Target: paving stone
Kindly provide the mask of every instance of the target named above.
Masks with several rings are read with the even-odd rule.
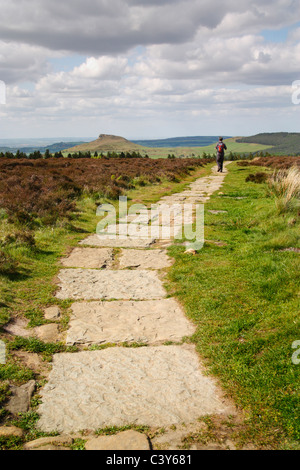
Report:
[[[55,432],[65,433],[88,429],[93,430],[109,426],[122,426],[131,424],[161,427],[175,424],[193,422],[203,415],[225,413],[231,410],[220,396],[213,379],[202,374],[198,357],[193,346],[184,344],[183,346],[169,346],[130,348],[110,348],[100,351],[56,354],[53,358],[53,368],[46,386],[41,390],[42,402],[38,410],[40,417],[38,428],[45,432]]]
[[[47,446],[51,446],[50,445],[58,447],[63,446],[70,446],[72,445],[74,440],[71,436],[65,435],[60,435],[60,436],[40,438],[30,442],[26,443],[23,447],[24,450],[32,450]]]
[[[135,237],[140,237],[145,239],[149,238],[162,239],[167,239],[174,238],[175,234],[179,232],[182,224],[178,225],[177,223],[176,225],[172,222],[165,225],[159,225],[155,223],[148,226],[140,226],[136,225],[128,226],[128,232],[130,236]]]
[[[135,302],[131,301],[93,302],[86,302],[74,303],[72,306],[72,313],[67,334],[66,342],[68,345],[81,344],[98,344],[111,343],[134,342],[153,344],[160,344],[167,341],[180,342],[183,337],[192,335],[195,331],[195,327],[188,320],[176,300],[171,298],[160,300]]]
[[[137,450],[141,450],[150,451],[150,446],[149,441],[146,435],[132,430],[128,430],[112,436],[103,436],[96,438],[88,440],[85,446],[86,450]]]
[[[156,214],[154,214],[151,220],[151,225],[168,225],[173,226],[182,225],[184,220],[192,220],[193,212],[194,208],[190,208],[185,205],[184,206],[180,205],[179,209],[177,204],[175,207],[164,204],[159,209]]]
[[[51,444],[49,444],[47,445],[32,449],[32,451],[70,451],[71,449],[66,447],[60,446],[55,446]]]
[[[22,438],[24,434],[24,430],[21,429],[14,426],[2,426],[4,427],[0,427],[0,438],[3,437],[8,437],[10,436]]]
[[[45,308],[44,315],[46,320],[55,320],[59,319],[61,314],[60,315],[60,310],[58,306],[52,306],[46,309]]]
[[[109,247],[132,248],[147,248],[151,246],[157,240],[154,238],[147,239],[137,238],[133,238],[129,237],[123,238],[117,237],[113,239],[102,237],[96,234],[95,234],[88,237],[84,240],[78,243],[84,245],[94,246]]]
[[[119,271],[107,270],[103,271],[86,269],[65,269],[60,271],[58,277],[60,281],[60,291],[55,295],[60,299],[68,299],[97,300],[114,299],[118,300],[122,299],[135,300],[157,299],[166,297],[166,292],[163,287],[162,283],[155,272],[151,271],[137,270],[125,270]]]
[[[72,252],[70,256],[61,260],[61,264],[66,267],[96,268],[106,268],[111,266],[113,259],[113,249],[109,248],[75,248]]]
[[[42,341],[48,343],[53,343],[58,342],[61,340],[61,336],[59,330],[59,325],[57,324],[48,324],[37,327],[34,328],[34,331],[37,337]]]
[[[14,415],[21,413],[25,413],[29,410],[31,398],[34,392],[35,386],[35,381],[33,380],[19,387],[15,386],[11,386],[10,389],[12,395],[8,403],[5,407],[8,411]]]
[[[291,252],[300,253],[300,248],[292,247],[288,247],[290,248],[285,248],[278,251],[282,252]]]
[[[133,214],[120,218],[118,222],[121,223],[130,223],[137,224],[146,225],[149,223],[151,216],[151,211],[147,212],[146,213],[133,215]]]
[[[18,318],[16,318],[12,319],[7,325],[3,326],[3,330],[7,333],[12,334],[10,335],[17,336],[28,337],[32,336],[32,332],[28,329],[27,328],[29,321],[25,319],[16,317]]]
[[[126,268],[149,269],[160,269],[170,267],[173,263],[167,255],[166,250],[137,250],[130,249],[126,250],[122,250],[120,261],[120,268]]]

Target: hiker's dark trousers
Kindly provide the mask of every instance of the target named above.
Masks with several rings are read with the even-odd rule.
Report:
[[[217,158],[218,171],[223,171],[223,165],[224,159],[224,155],[219,155],[218,153]]]

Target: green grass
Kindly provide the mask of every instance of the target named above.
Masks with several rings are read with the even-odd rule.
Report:
[[[215,145],[216,147],[217,142],[211,145],[202,147],[192,147],[158,148],[145,148],[145,152],[149,155],[150,158],[167,158],[170,153],[170,155],[174,154],[176,158],[182,156],[188,157],[196,156],[202,156],[204,153],[214,155],[216,154]],[[224,139],[224,141],[228,147],[227,154],[231,151],[233,153],[249,153],[254,152],[269,151],[272,147],[269,145],[265,145],[253,143],[240,143],[236,142],[236,138]]]
[[[106,435],[115,435],[115,434],[129,430],[134,430],[141,433],[145,433],[151,429],[147,426],[137,425],[133,424],[131,425],[127,425],[119,427],[117,426],[108,427],[100,429],[99,429],[94,433],[99,436]]]
[[[192,339],[211,372],[219,378],[224,389],[247,414],[251,432],[251,439],[262,445],[277,447],[285,445],[293,446],[292,441],[300,441],[300,402],[299,398],[300,366],[292,363],[292,343],[300,338],[300,300],[299,296],[300,278],[300,255],[292,252],[279,252],[283,248],[300,246],[299,232],[300,224],[299,215],[288,213],[278,215],[273,197],[269,196],[266,184],[244,183],[249,172],[255,172],[255,166],[250,171],[231,163],[229,173],[221,190],[222,194],[215,193],[206,207],[205,239],[226,242],[222,247],[209,243],[195,256],[185,255],[182,247],[174,245],[169,252],[177,260],[169,273],[168,289],[182,302],[188,315],[197,324],[197,330]],[[208,209],[229,211],[218,215],[207,213]],[[291,227],[288,222],[292,214],[298,221]],[[234,199],[243,196],[247,199]]]
[[[226,155],[230,152],[235,153],[249,153],[269,151],[272,147],[271,146],[253,143],[242,143],[236,142],[236,138],[230,138],[224,140],[225,145],[226,143],[227,148]],[[201,156],[204,152],[208,154],[215,154],[216,152],[215,148],[216,144],[204,147],[201,147]]]

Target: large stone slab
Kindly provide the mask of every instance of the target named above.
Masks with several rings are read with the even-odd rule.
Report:
[[[113,259],[113,248],[92,248],[86,247],[84,248],[75,248],[70,255],[70,256],[61,260],[61,264],[66,267],[71,267],[94,268],[105,268],[111,266]]]
[[[132,424],[160,427],[181,423],[189,423],[204,415],[224,413],[229,410],[224,401],[219,395],[215,382],[209,377],[202,373],[198,357],[193,346],[185,345],[183,346],[170,346],[131,348],[110,348],[100,351],[56,354],[53,358],[53,369],[49,377],[49,381],[41,392],[42,402],[38,410],[40,417],[38,428],[45,432],[75,432],[86,429],[93,430],[109,426],[121,426]]]
[[[152,269],[161,269],[169,267],[174,263],[171,260],[167,255],[166,250],[138,250],[128,249],[122,251],[120,259],[120,268]]]
[[[108,436],[104,436],[93,438],[88,440],[85,446],[85,450],[98,450],[114,450],[112,451],[123,450],[127,451],[132,450],[142,450],[147,451],[151,450],[150,447],[149,441],[146,435],[132,430],[127,430],[116,435]]]
[[[131,342],[136,342],[154,344],[160,344],[167,341],[171,341],[176,342],[181,341],[183,337],[192,335],[195,331],[195,327],[188,321],[180,307],[175,300],[170,298],[168,299],[149,301],[123,301],[101,302],[86,302],[74,303],[72,306],[72,313],[67,334],[66,342],[68,345],[83,344],[97,344]]]
[[[121,271],[105,270],[105,271],[85,269],[70,269],[62,269],[58,274],[60,290],[55,296],[60,299],[81,299],[85,300],[124,299],[133,300],[156,299],[165,298],[166,292],[163,287],[162,283],[155,272],[142,270],[138,271]]]
[[[111,238],[103,236],[102,237],[96,234],[95,234],[88,237],[79,243],[79,244],[83,245],[103,247],[109,247],[132,248],[147,248],[151,246],[157,240],[154,238],[147,239],[135,237],[135,238],[130,237],[122,238],[119,237]]]

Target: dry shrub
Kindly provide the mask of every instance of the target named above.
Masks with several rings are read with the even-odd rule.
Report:
[[[17,263],[11,256],[0,249],[0,275],[2,274],[6,275],[13,274],[17,273],[17,269],[18,267]]]
[[[287,170],[281,170],[274,172],[272,176],[269,179],[269,185],[271,192],[275,195],[276,199],[276,207],[280,213],[295,209],[299,205],[300,201],[300,169],[294,166]]]
[[[6,235],[0,242],[0,245],[4,247],[11,244],[22,245],[24,245],[30,247],[35,247],[35,240],[33,231],[25,230],[24,231],[20,231]]]
[[[298,156],[269,156],[267,157],[260,157],[254,161],[250,162],[249,165],[258,166],[268,167],[276,169],[288,169],[295,166],[300,168],[300,157]]]
[[[65,218],[70,218],[75,209],[76,199],[84,192],[114,199],[118,198],[124,189],[134,187],[134,179],[143,184],[159,181],[164,178],[171,180],[189,174],[192,169],[204,165],[213,159],[193,159],[189,158],[175,159],[159,159],[139,158],[87,159],[81,158],[75,159],[55,158],[31,160],[21,159],[16,160],[0,158],[0,208],[4,209],[11,223],[16,221],[29,227],[33,226],[38,218],[45,224],[55,224],[58,219]]]
[[[246,177],[246,182],[262,183],[266,182],[268,178],[268,174],[263,172],[259,172],[255,174],[249,174],[247,178]]]

